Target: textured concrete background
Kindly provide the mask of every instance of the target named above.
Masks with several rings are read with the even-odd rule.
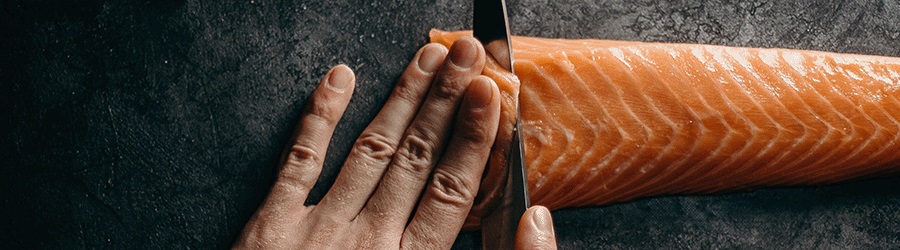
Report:
[[[0,2],[0,196],[0,248],[23,246],[50,248],[224,248],[229,246],[271,186],[279,154],[304,102],[321,75],[333,64],[346,63],[356,70],[360,84],[330,148],[325,170],[310,202],[317,202],[333,181],[351,143],[383,103],[404,65],[425,41],[430,27],[452,30],[470,28],[470,1],[280,1],[258,0],[228,1],[58,1],[4,0]],[[833,186],[774,189],[725,195],[654,198],[596,208],[582,208],[553,212],[561,245],[566,248],[883,248],[900,245],[900,177],[891,177]],[[589,1],[509,0],[513,34],[565,38],[596,38],[792,48],[900,56],[900,4],[895,1]],[[456,247],[471,248],[479,241],[478,233],[463,233]]]

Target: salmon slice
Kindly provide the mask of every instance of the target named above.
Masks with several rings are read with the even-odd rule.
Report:
[[[782,49],[743,48],[707,45],[630,42],[599,40],[573,40],[514,37],[512,43],[518,80],[490,60],[483,73],[496,81],[503,93],[501,125],[475,206],[466,223],[467,228],[477,227],[481,217],[494,208],[504,181],[506,153],[515,119],[514,104],[520,100],[529,188],[532,203],[554,209],[569,207],[602,205],[644,197],[677,194],[705,194],[769,187],[828,184],[857,179],[900,173],[900,58]],[[449,46],[460,36],[471,36],[471,31],[450,32],[431,30],[431,41]]]

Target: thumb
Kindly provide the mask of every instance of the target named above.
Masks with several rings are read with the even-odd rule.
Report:
[[[516,250],[544,249],[553,250],[557,249],[555,233],[550,212],[546,207],[540,206],[533,206],[524,213],[517,228],[516,243]]]

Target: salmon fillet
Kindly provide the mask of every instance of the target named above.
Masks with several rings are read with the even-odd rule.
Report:
[[[488,62],[483,74],[494,79],[503,93],[501,125],[475,206],[466,223],[467,228],[477,227],[481,218],[496,205],[505,176],[505,158],[515,118],[515,102],[520,101],[527,172],[532,204],[558,209],[568,207],[603,205],[643,197],[677,194],[704,194],[768,187],[827,184],[900,172],[900,58],[782,49],[745,48],[705,45],[513,37],[516,76],[512,76],[492,61]],[[431,41],[449,46],[460,36],[471,36],[471,31],[450,32],[431,30]]]

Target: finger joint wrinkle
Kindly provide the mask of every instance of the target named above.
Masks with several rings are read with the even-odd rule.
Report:
[[[336,109],[334,103],[330,100],[334,99],[323,95],[319,96],[314,95],[311,100],[311,101],[306,107],[306,115],[305,119],[311,119],[321,121],[326,124],[336,124],[340,117],[341,113]]]
[[[388,161],[392,158],[396,151],[395,149],[396,145],[390,142],[390,140],[385,136],[376,132],[366,132],[357,140],[355,148],[360,156],[371,158],[380,162],[384,162]]]
[[[490,137],[491,137],[488,131],[488,128],[485,127],[486,123],[484,120],[478,119],[471,119],[462,121],[462,130],[457,131],[454,135],[465,141],[477,146],[483,145],[487,145],[491,144]]]
[[[316,149],[311,146],[300,143],[291,146],[289,150],[288,156],[286,160],[285,165],[310,165],[320,161],[321,157]]]
[[[458,208],[466,207],[471,205],[474,199],[474,193],[468,182],[459,176],[439,169],[435,171],[433,178],[432,184],[429,191],[438,202]]]
[[[430,173],[433,158],[435,157],[434,153],[435,145],[425,140],[420,136],[413,134],[409,134],[404,140],[403,146],[397,151],[397,159],[399,160],[396,165],[416,175],[421,175]]]
[[[279,182],[294,186],[301,189],[305,189],[312,185],[307,179],[312,179],[304,177],[313,173],[320,157],[314,149],[308,146],[302,145],[293,145],[290,150],[283,166],[279,173]]]
[[[445,76],[439,80],[435,90],[435,95],[442,99],[452,99],[460,96],[465,89],[466,85],[463,80],[461,76]]]
[[[425,77],[415,75],[405,74],[401,76],[401,77],[394,91],[393,95],[399,99],[404,101],[410,104],[417,104],[419,99],[421,99],[420,92],[424,91],[418,91],[416,85],[423,84],[428,84],[423,82]]]

